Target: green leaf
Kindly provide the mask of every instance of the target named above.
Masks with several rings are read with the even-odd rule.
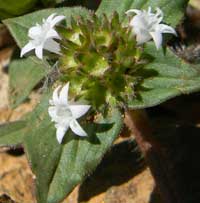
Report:
[[[36,192],[38,203],[46,203],[59,202],[78,184],[93,170],[94,170],[98,163],[101,161],[102,157],[112,144],[122,128],[122,118],[120,113],[116,110],[112,111],[106,119],[100,118],[96,124],[88,124],[83,122],[82,125],[88,134],[88,138],[82,138],[73,134],[69,129],[62,144],[58,144],[56,137],[56,130],[53,123],[49,117],[47,109],[49,105],[48,102],[49,94],[44,97],[40,104],[28,119],[30,124],[29,129],[31,129],[25,138],[24,144],[26,152],[34,174],[36,175]]]
[[[164,13],[164,22],[168,23],[172,26],[175,26],[181,19],[185,10],[185,8],[188,2],[188,0],[178,0],[174,1],[168,0],[120,0],[102,0],[102,2],[99,7],[97,11],[98,16],[99,15],[103,13],[107,13],[105,14],[110,15],[116,10],[119,14],[121,19],[125,19],[127,18],[125,14],[126,11],[132,8],[139,9],[147,9],[150,5],[153,9],[154,8],[158,7],[162,9]]]
[[[58,165],[52,178],[48,195],[48,203],[55,203],[61,201],[65,196],[71,192],[73,188],[84,180],[84,178],[94,170],[101,160],[106,151],[110,148],[113,142],[119,134],[122,127],[122,119],[121,115],[117,110],[113,110],[107,118],[103,118],[99,119],[98,123],[94,124],[87,124],[83,127],[85,128],[88,134],[88,138],[81,138],[74,135],[70,133],[65,137],[64,144],[62,148],[62,153],[60,157]]]
[[[32,56],[32,60],[29,58],[22,59],[20,60],[16,60],[12,61],[9,68],[10,84],[9,83],[10,89],[10,102],[12,107],[14,108],[24,101],[30,93],[32,90],[38,83],[40,81],[44,78],[43,77],[47,75],[50,69],[48,66],[45,67],[43,62],[39,60],[35,59],[35,61]]]
[[[30,130],[24,140],[24,146],[33,172],[36,176],[36,196],[39,203],[47,203],[47,197],[49,185],[51,181],[51,177],[52,177],[58,163],[61,151],[61,145],[58,144],[55,134],[56,130],[53,123],[50,119],[47,109],[49,105],[48,99],[49,101],[50,94],[47,93],[43,98],[41,102],[31,114],[28,119],[29,128]]]
[[[28,96],[33,88],[40,82],[42,78],[48,74],[51,68],[46,64],[42,61],[34,57],[29,57],[26,59],[11,62],[10,78],[10,82],[11,102],[12,107],[15,107],[25,100]],[[20,48],[21,48],[27,43],[29,39],[27,34],[29,28],[37,23],[41,23],[43,18],[47,18],[50,14],[54,13],[61,14],[66,16],[66,21],[67,25],[68,25],[72,16],[76,17],[81,15],[85,17],[89,15],[89,10],[79,7],[75,7],[73,8],[66,8],[48,9],[39,11],[23,16],[15,18],[5,20],[4,23],[8,28],[15,39]]]
[[[30,11],[34,7],[38,0],[19,0],[15,1],[11,0],[0,0],[0,19],[21,15],[25,13]]]
[[[25,134],[24,131],[26,127],[26,121],[15,121],[17,122],[13,122],[0,125],[0,146],[15,146],[21,144],[22,144],[23,140]]]
[[[145,66],[145,70],[150,73],[149,77],[145,78],[142,85],[138,90],[139,94],[136,98],[129,102],[129,108],[144,108],[154,106],[159,104],[169,99],[182,94],[188,94],[194,92],[200,91],[200,66],[196,65],[188,64],[179,58],[171,51],[167,49],[165,54],[161,51],[156,50],[155,46],[153,42],[148,44],[144,51],[148,54],[153,58],[151,63]]]

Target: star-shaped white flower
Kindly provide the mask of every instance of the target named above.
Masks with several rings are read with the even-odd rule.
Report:
[[[63,138],[65,134],[69,128],[77,135],[82,136],[87,136],[87,134],[82,128],[77,121],[77,119],[84,115],[89,109],[91,105],[88,105],[70,104],[68,101],[68,97],[69,83],[67,83],[62,89],[60,85],[54,90],[52,99],[49,102],[51,106],[48,108],[48,112],[51,118],[55,123],[55,128],[56,126],[57,130],[56,134],[58,142],[61,143]]]
[[[161,47],[162,43],[162,34],[165,33],[170,33],[176,35],[177,35],[175,29],[167,25],[161,23],[163,19],[163,13],[158,7],[155,14],[151,12],[151,7],[149,7],[148,11],[144,10],[131,9],[126,12],[127,15],[134,13],[137,14],[131,19],[130,23],[130,27],[132,27],[132,30],[133,32],[136,36],[136,40],[138,44],[139,45],[144,43],[152,39],[153,39],[158,50]]]
[[[41,24],[41,25],[37,23],[36,26],[31,27],[28,32],[28,35],[30,38],[29,42],[22,48],[21,53],[21,57],[28,52],[34,49],[35,49],[35,53],[38,58],[42,59],[43,57],[43,49],[44,49],[57,54],[60,54],[60,44],[52,39],[61,39],[60,37],[54,28],[55,25],[61,21],[65,19],[65,16],[56,16],[56,13],[52,13],[47,19],[43,19],[43,24]]]

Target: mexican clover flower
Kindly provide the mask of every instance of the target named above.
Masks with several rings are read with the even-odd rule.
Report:
[[[48,108],[48,112],[53,122],[54,121],[55,122],[55,126],[57,130],[56,135],[58,142],[61,143],[64,136],[66,132],[69,128],[77,135],[82,136],[87,136],[87,134],[82,128],[79,124],[76,119],[80,118],[82,116],[89,110],[90,106],[91,105],[88,105],[70,104],[68,101],[68,97],[69,83],[67,83],[62,89],[60,85],[55,89],[53,93],[53,97],[49,102],[51,106]]]
[[[162,43],[162,33],[170,33],[176,35],[176,31],[171,27],[167,25],[161,23],[163,19],[163,13],[158,7],[155,14],[151,12],[151,6],[150,8],[149,6],[148,11],[144,10],[131,9],[126,12],[128,15],[133,13],[137,14],[131,19],[130,23],[130,27],[132,27],[132,30],[133,32],[136,36],[136,38],[138,45],[142,44],[152,39],[152,37],[154,41],[157,48],[158,49],[161,47]]]
[[[52,13],[47,19],[43,19],[43,24],[41,25],[37,23],[37,24],[29,29],[28,34],[28,35],[30,38],[29,42],[22,48],[21,53],[21,57],[28,52],[34,49],[35,49],[35,53],[38,58],[42,59],[43,57],[43,49],[47,50],[54,53],[59,54],[60,52],[60,44],[53,40],[54,39],[60,39],[60,37],[54,28],[55,25],[64,19],[65,19],[65,16],[56,16],[56,13]]]

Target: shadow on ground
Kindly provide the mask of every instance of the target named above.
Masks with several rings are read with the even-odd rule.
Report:
[[[142,156],[134,140],[127,140],[113,146],[109,153],[106,155],[101,163],[97,168],[92,176],[88,177],[81,186],[79,190],[79,195],[78,202],[87,201],[92,197],[104,192],[112,186],[121,184],[126,182],[135,176],[139,173],[145,168],[145,164]]]
[[[157,107],[152,108],[147,110],[152,119],[153,117],[152,121],[154,128],[154,136],[156,140],[158,140],[161,146],[160,157],[162,168],[166,175],[164,177],[168,182],[170,178],[169,186],[175,186],[172,189],[172,195],[178,199],[181,199],[181,203],[200,203],[200,189],[199,185],[200,179],[200,162],[199,164],[200,144],[200,94],[193,94],[195,95],[184,96],[178,97]],[[151,203],[155,203],[155,196],[156,192],[154,191],[152,195],[152,199]]]

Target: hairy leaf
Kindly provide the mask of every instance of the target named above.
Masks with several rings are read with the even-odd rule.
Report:
[[[82,138],[75,136],[71,133],[70,133],[65,137],[64,144],[62,148],[62,153],[59,160],[58,166],[55,172],[50,185],[50,189],[48,195],[48,203],[55,203],[60,201],[68,194],[69,194],[76,185],[83,181],[84,178],[94,170],[101,160],[106,151],[110,148],[113,142],[120,132],[122,125],[122,119],[120,114],[117,110],[113,110],[107,118],[103,119],[103,118],[99,119],[98,123],[94,124],[86,124],[84,127],[88,134],[88,138]]]
[[[33,56],[31,61],[30,58],[28,58],[19,60],[15,60],[11,62],[9,69],[10,82],[9,87],[10,85],[10,102],[12,107],[16,107],[17,106],[27,98],[27,97],[35,86],[37,85],[39,81],[41,81],[44,76],[47,75],[50,70],[50,67],[46,65],[46,67],[42,61],[35,59]]]
[[[53,202],[59,202],[78,184],[93,170],[94,170],[98,163],[101,161],[102,157],[112,144],[122,128],[122,120],[121,115],[117,110],[113,110],[105,119],[100,118],[98,122],[94,124],[88,124],[83,121],[81,124],[88,133],[88,138],[82,138],[73,134],[70,130],[66,134],[62,144],[58,144],[56,137],[56,130],[53,123],[51,121],[47,111],[49,94],[43,99],[39,105],[29,118],[29,132],[25,138],[24,144],[33,172],[36,176],[36,192],[38,203]]]
[[[175,26],[181,19],[185,10],[185,8],[188,2],[188,0],[178,0],[174,1],[168,0],[123,0],[102,0],[102,2],[99,7],[97,11],[97,14],[107,13],[105,14],[110,15],[114,12],[112,11],[117,11],[122,19],[126,18],[125,12],[130,9],[132,8],[139,9],[147,9],[150,5],[153,9],[154,8],[158,7],[162,9],[164,13],[164,22],[168,23],[173,26]]]
[[[41,102],[31,114],[28,119],[29,123],[29,134],[25,137],[24,142],[24,146],[33,172],[36,176],[36,196],[39,203],[46,203],[47,196],[49,185],[51,181],[51,177],[52,177],[58,163],[61,151],[61,145],[58,144],[55,134],[56,130],[53,124],[50,120],[47,109],[49,104],[48,103],[48,99],[50,94],[46,94],[43,98]]]
[[[144,80],[142,86],[138,90],[139,93],[136,98],[129,102],[129,108],[144,108],[154,106],[159,104],[169,99],[182,94],[188,94],[194,92],[200,91],[200,65],[194,65],[188,64],[179,58],[171,51],[167,49],[165,54],[161,51],[157,51],[153,43],[149,43],[145,48],[145,52],[152,58],[152,62],[145,66],[146,72],[151,73]]]

